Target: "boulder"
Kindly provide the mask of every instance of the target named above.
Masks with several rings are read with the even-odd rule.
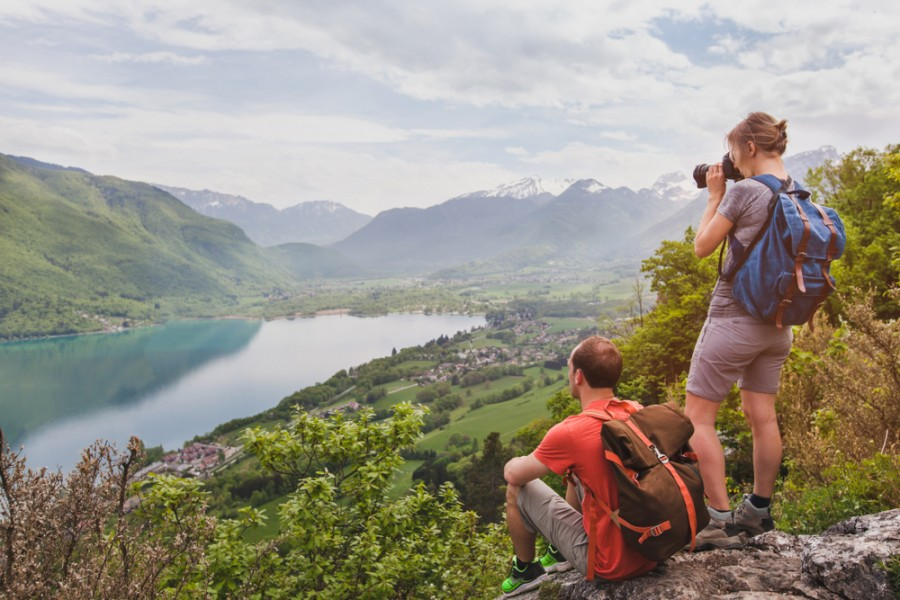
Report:
[[[661,564],[650,574],[625,582],[588,582],[576,571],[553,575],[537,589],[515,596],[516,600],[707,600],[717,599],[738,600],[767,600],[781,598],[803,598],[813,600],[892,600],[898,597],[890,587],[887,574],[880,564],[892,556],[900,555],[900,508],[882,513],[851,518],[830,528],[819,535],[797,536],[778,531],[769,532],[750,539],[746,547],[735,550],[720,550],[698,553],[680,553]]]

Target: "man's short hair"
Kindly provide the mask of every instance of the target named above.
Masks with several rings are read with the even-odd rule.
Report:
[[[618,382],[622,369],[622,356],[616,346],[609,339],[599,336],[592,336],[581,342],[573,352],[571,357],[573,370],[581,369],[586,381],[591,388],[613,388]]]

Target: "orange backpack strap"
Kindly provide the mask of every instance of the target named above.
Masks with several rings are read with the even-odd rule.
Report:
[[[697,528],[696,511],[692,496],[683,479],[677,471],[670,463],[668,457],[661,453],[649,438],[629,419],[623,422],[657,455],[657,457],[664,466],[676,482],[683,499],[687,512],[691,534],[691,542],[690,551],[693,551],[696,543]],[[650,533],[650,535],[658,535],[667,529],[659,530],[659,533]],[[641,539],[642,543],[647,536],[646,532]]]
[[[589,511],[591,517],[588,529],[588,536],[589,540],[586,572],[585,577],[590,581],[594,579],[596,564],[596,552],[599,524],[602,517],[605,513],[617,526],[621,527],[618,511],[613,511],[608,504],[594,494],[585,483],[584,490],[588,497]],[[615,402],[617,406],[622,406],[630,415],[643,408],[639,403],[627,400],[614,399],[610,403]],[[615,420],[613,416],[606,410],[599,411],[587,410],[581,413],[596,418],[601,421]],[[621,459],[612,452],[605,452],[607,459],[621,465]]]
[[[600,520],[604,513],[608,515],[611,520],[618,525],[619,521],[617,511],[613,512],[609,506],[601,499],[596,496],[587,486],[583,486],[588,497],[589,509],[591,518],[588,529],[588,546],[587,563],[585,576],[588,581],[594,580],[596,565],[596,554],[599,524]]]

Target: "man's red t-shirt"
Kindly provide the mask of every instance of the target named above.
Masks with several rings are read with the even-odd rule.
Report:
[[[614,510],[618,508],[617,488],[611,466],[604,456],[600,432],[602,422],[596,418],[581,413],[569,417],[550,429],[534,453],[535,458],[560,476],[572,471],[582,483]],[[622,580],[645,573],[653,569],[657,565],[626,545],[619,529],[600,508],[600,517],[597,526],[595,572],[598,577],[609,580]],[[626,410],[624,402],[615,399],[594,401],[585,410],[600,411],[606,410],[615,418],[626,418],[631,413]],[[591,514],[590,495],[586,493],[582,502],[585,532],[589,532]]]

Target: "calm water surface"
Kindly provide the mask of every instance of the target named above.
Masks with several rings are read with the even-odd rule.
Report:
[[[337,315],[295,320],[259,321],[187,321],[111,335],[93,335],[0,344],[0,424],[10,446],[24,445],[29,467],[59,466],[67,470],[75,465],[82,449],[97,439],[110,440],[123,449],[130,435],[137,435],[149,446],[161,445],[170,450],[230,419],[256,414],[273,406],[294,391],[327,379],[336,372],[391,353],[392,349],[420,345],[443,334],[450,335],[485,323],[482,317],[455,315],[396,314],[364,318]]]

